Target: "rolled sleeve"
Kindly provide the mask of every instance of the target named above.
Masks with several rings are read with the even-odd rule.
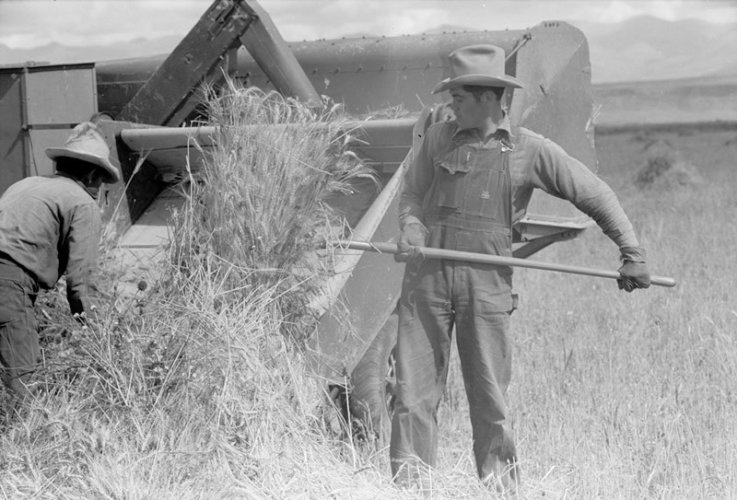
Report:
[[[94,202],[77,207],[72,215],[67,238],[68,254],[68,260],[66,268],[67,296],[71,312],[80,314],[89,308],[87,287],[89,279],[89,275],[97,260],[101,219],[98,207]]]

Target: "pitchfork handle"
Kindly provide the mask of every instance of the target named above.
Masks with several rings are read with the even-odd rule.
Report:
[[[525,259],[484,254],[480,253],[451,250],[427,247],[415,247],[418,252],[427,258],[444,259],[494,265],[500,265],[531,268],[535,269],[615,279],[622,277],[615,271],[597,269],[550,263]],[[344,248],[390,254],[400,253],[396,244],[384,242],[343,241],[338,245]],[[677,284],[674,279],[669,277],[651,276],[651,284],[666,287],[673,287]]]

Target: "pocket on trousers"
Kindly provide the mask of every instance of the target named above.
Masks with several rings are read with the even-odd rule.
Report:
[[[27,301],[25,292],[22,286],[16,280],[8,279],[0,279],[0,326],[16,320],[24,315],[26,310],[25,302]]]

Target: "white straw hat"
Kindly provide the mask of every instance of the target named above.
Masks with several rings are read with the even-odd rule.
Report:
[[[95,165],[99,167],[104,171],[105,175],[104,182],[111,184],[122,180],[119,171],[112,163],[109,158],[110,151],[105,140],[96,125],[91,122],[83,122],[76,126],[62,148],[47,148],[44,152],[53,160],[62,157],[78,159]]]

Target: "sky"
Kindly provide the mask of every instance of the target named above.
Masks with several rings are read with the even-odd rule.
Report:
[[[285,40],[291,41],[331,38],[360,34],[383,35],[416,34],[445,25],[494,30],[526,28],[544,20],[557,20],[613,23],[638,15],[650,15],[668,20],[695,18],[715,23],[737,23],[737,0],[417,0],[260,0],[260,4],[269,13]],[[0,43],[12,48],[32,48],[54,43],[73,46],[106,45],[143,38],[155,38],[167,35],[185,35],[210,5],[212,0],[0,0]]]

